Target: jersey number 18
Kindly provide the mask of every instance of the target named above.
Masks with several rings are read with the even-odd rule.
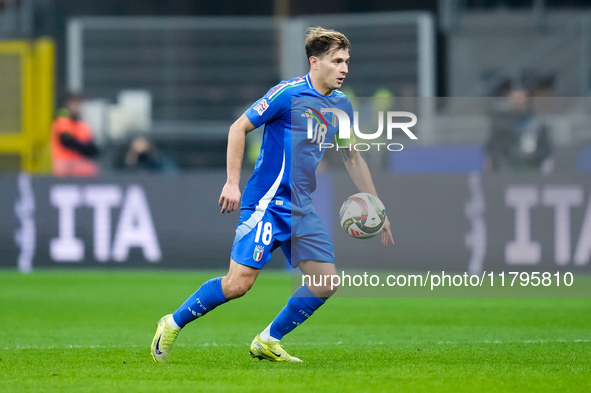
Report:
[[[255,243],[259,243],[261,239],[261,231],[262,233],[262,240],[263,244],[268,245],[270,245],[272,238],[273,231],[272,230],[272,226],[271,222],[267,222],[263,223],[261,220],[257,225],[257,230],[255,238]]]

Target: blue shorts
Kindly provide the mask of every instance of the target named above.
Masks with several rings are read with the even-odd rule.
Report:
[[[294,269],[302,260],[312,260],[335,263],[334,249],[325,227],[315,211],[302,215],[279,212],[269,208],[264,213],[253,210],[242,210],[233,245],[231,255],[232,259],[240,264],[260,269],[271,259],[271,254],[279,246]]]

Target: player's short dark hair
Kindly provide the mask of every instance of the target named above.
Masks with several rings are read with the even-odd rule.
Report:
[[[346,36],[339,32],[321,27],[311,27],[307,29],[307,35],[305,41],[305,47],[306,53],[308,60],[311,56],[320,57],[330,52],[335,52],[341,49],[350,49],[351,45]]]

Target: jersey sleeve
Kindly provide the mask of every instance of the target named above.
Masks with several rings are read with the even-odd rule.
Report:
[[[254,126],[257,128],[266,123],[282,116],[290,107],[291,103],[290,96],[286,94],[281,94],[281,91],[283,84],[279,84],[271,89],[260,99],[255,102],[245,113],[245,114]]]

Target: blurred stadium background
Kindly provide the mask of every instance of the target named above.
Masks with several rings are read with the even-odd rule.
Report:
[[[406,144],[403,152],[366,156],[396,226],[397,249],[381,253],[377,261],[401,260],[400,268],[427,267],[441,259],[452,269],[477,272],[487,267],[589,269],[591,214],[588,176],[591,171],[591,8],[586,0],[486,0],[358,1],[338,0],[319,2],[282,0],[251,2],[126,1],[0,0],[0,142],[0,211],[6,223],[0,230],[1,266],[29,270],[33,267],[225,267],[236,218],[219,218],[215,205],[223,182],[227,128],[240,113],[278,81],[308,72],[302,42],[307,26],[321,25],[342,31],[353,41],[351,70],[344,89],[365,113],[394,107],[418,112],[418,142]],[[51,176],[49,130],[65,91],[83,91],[86,99],[83,111],[101,151],[99,177],[63,179]],[[317,203],[330,221],[341,200],[354,191],[338,168],[323,175]],[[125,157],[133,139],[145,137],[159,154],[160,166],[139,171],[126,167]],[[519,128],[510,107],[524,100],[535,126]],[[247,173],[258,153],[259,130],[249,137],[245,167]],[[356,254],[350,241],[333,233],[337,247],[345,255]],[[532,132],[532,138],[507,145],[507,134]],[[534,162],[516,162],[515,155],[538,155]],[[420,221],[413,217],[416,210],[431,212]],[[328,153],[328,165],[339,159]]]
[[[0,0],[0,325],[0,382],[3,392],[203,391],[228,392],[298,391],[339,392],[394,391],[419,392],[591,392],[590,280],[591,258],[591,7],[589,0],[262,0],[258,1],[128,0]],[[247,297],[223,306],[183,332],[167,365],[153,365],[148,350],[155,322],[185,299],[201,282],[226,270],[238,214],[220,215],[217,204],[224,178],[227,129],[236,117],[277,82],[308,72],[302,43],[307,25],[339,29],[352,40],[350,71],[344,89],[360,111],[361,125],[375,131],[375,111],[399,110],[417,113],[417,142],[396,134],[393,141],[404,144],[402,152],[364,153],[392,224],[395,247],[377,247],[378,240],[352,241],[339,227],[336,219],[341,202],[356,191],[335,151],[328,152],[314,201],[334,241],[339,269],[377,273],[442,272],[458,275],[507,272],[575,274],[573,288],[555,282],[532,291],[496,286],[483,293],[472,287],[453,291],[368,291],[353,286],[339,296],[283,341],[291,352],[306,363],[290,365],[254,361],[248,354],[249,342],[282,307],[299,277],[285,274],[283,257],[275,256]],[[83,118],[91,124],[100,152],[96,177],[53,176],[49,133],[67,91],[84,91]],[[126,159],[135,144],[150,143],[158,165],[130,166]],[[242,182],[248,178],[260,145],[261,129],[249,135]]]

